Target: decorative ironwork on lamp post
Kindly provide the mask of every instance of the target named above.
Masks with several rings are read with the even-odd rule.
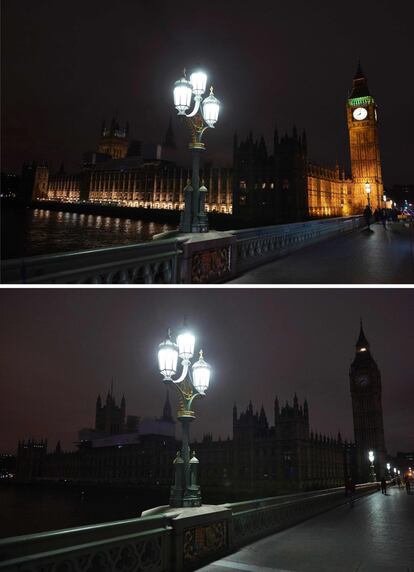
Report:
[[[209,386],[211,367],[203,358],[203,351],[199,351],[199,360],[191,366],[191,359],[194,354],[195,338],[193,334],[186,329],[177,336],[176,344],[171,338],[171,333],[169,329],[167,339],[159,345],[158,356],[159,370],[165,383],[174,387],[178,394],[179,406],[177,417],[182,427],[182,445],[181,452],[177,452],[174,462],[174,483],[171,488],[170,497],[170,507],[192,507],[201,506],[201,494],[197,479],[198,460],[193,451],[190,459],[190,446],[189,427],[195,416],[192,406],[194,400],[199,397],[203,397]],[[173,379],[177,372],[178,357],[181,359],[182,373],[178,379]]]
[[[209,128],[213,128],[218,119],[220,104],[219,100],[214,96],[213,87],[211,87],[209,96],[203,99],[207,83],[207,75],[201,70],[193,71],[189,81],[186,77],[186,70],[184,69],[183,77],[174,84],[174,104],[179,116],[184,116],[191,132],[191,140],[189,147],[192,151],[192,180],[188,181],[184,191],[185,206],[181,215],[180,226],[180,231],[187,233],[208,232],[208,221],[205,209],[206,188],[203,183],[200,188],[199,172],[200,168],[200,156],[205,147],[202,138],[205,131]],[[194,108],[191,113],[185,114],[191,105],[192,97],[194,97]]]
[[[376,482],[376,477],[374,463],[374,459],[375,459],[373,451],[369,451],[368,456],[370,462],[370,466],[369,481],[372,482]]]

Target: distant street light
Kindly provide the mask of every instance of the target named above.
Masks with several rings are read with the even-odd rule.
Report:
[[[376,482],[376,477],[374,465],[374,459],[375,459],[373,451],[369,451],[368,456],[370,463],[370,473],[369,478],[370,482]]]
[[[386,465],[387,471],[387,475],[386,475],[388,480],[392,479],[391,478],[391,474],[390,471],[391,467],[390,463],[387,463]]]
[[[201,497],[200,488],[197,482],[197,468],[198,462],[194,452],[190,459],[190,449],[189,426],[195,415],[191,408],[193,400],[198,397],[203,397],[209,386],[211,367],[204,361],[202,349],[199,354],[199,360],[190,367],[195,345],[195,336],[186,329],[177,336],[176,344],[172,341],[170,331],[166,340],[159,345],[158,356],[159,370],[165,383],[174,387],[178,393],[179,401],[179,409],[176,415],[182,426],[182,442],[181,455],[179,451],[174,461],[174,483],[171,488],[170,501],[170,506],[177,507],[190,507],[201,506]],[[181,358],[182,373],[178,379],[173,379],[177,371],[178,358]]]
[[[174,83],[174,104],[179,116],[185,116],[191,131],[191,142],[188,147],[192,150],[192,176],[191,185],[188,183],[185,189],[185,204],[180,223],[180,231],[187,233],[208,232],[208,220],[205,211],[205,197],[207,190],[203,183],[200,188],[199,174],[200,168],[200,154],[205,148],[202,137],[207,128],[214,128],[219,116],[220,104],[219,100],[214,96],[213,87],[211,87],[209,96],[203,100],[202,96],[205,92],[207,83],[207,75],[201,69],[192,73],[188,81],[184,70],[183,78]],[[193,95],[194,97],[194,110],[187,115],[186,111],[190,108]]]

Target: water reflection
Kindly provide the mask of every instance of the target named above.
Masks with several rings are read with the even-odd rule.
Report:
[[[42,254],[113,246],[143,242],[151,239],[153,235],[175,228],[176,224],[172,225],[115,217],[44,210],[38,208],[33,210],[14,211],[5,216],[5,237],[2,242],[3,258],[10,258]]]

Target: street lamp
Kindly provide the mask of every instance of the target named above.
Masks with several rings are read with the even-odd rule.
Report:
[[[370,482],[376,482],[376,477],[374,465],[374,459],[375,459],[373,451],[369,451],[368,456],[370,463],[370,473],[369,478]]]
[[[371,208],[370,198],[371,190],[371,186],[369,182],[367,181],[365,184],[365,191],[367,195],[368,207]]]
[[[170,330],[167,339],[159,345],[158,354],[158,360],[159,370],[165,383],[174,387],[178,393],[179,405],[177,416],[182,426],[182,442],[181,455],[178,451],[174,463],[174,483],[171,488],[170,501],[170,507],[188,507],[201,506],[201,497],[200,488],[197,482],[197,468],[198,462],[194,452],[190,459],[190,449],[189,426],[195,415],[191,408],[194,399],[204,396],[209,386],[211,367],[204,359],[202,350],[200,350],[199,359],[191,367],[191,359],[194,355],[195,337],[189,330],[185,329],[177,336],[176,343],[172,340]],[[178,379],[173,379],[177,372],[178,357],[181,359],[182,372]]]
[[[219,116],[220,106],[219,100],[214,95],[212,86],[209,95],[203,100],[203,95],[206,89],[207,81],[207,76],[203,70],[195,70],[188,81],[185,70],[182,78],[174,84],[174,104],[179,116],[185,117],[191,132],[191,140],[189,147],[192,151],[192,179],[185,188],[185,203],[184,210],[181,215],[180,226],[180,231],[185,233],[208,232],[208,220],[205,211],[205,197],[207,190],[204,185],[200,186],[199,174],[200,168],[200,153],[206,149],[201,137],[208,128],[214,128]],[[191,113],[185,114],[191,105],[192,96],[194,99],[194,108]]]
[[[391,478],[391,476],[390,471],[391,467],[390,463],[388,463],[386,464],[387,472],[387,479],[390,480]]]

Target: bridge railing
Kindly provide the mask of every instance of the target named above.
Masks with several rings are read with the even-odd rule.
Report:
[[[365,225],[365,219],[361,216],[346,217],[311,221],[307,222],[264,227],[231,232],[236,237],[237,249],[237,273],[241,273],[302,248],[316,243],[322,240],[355,230]]]
[[[365,221],[361,216],[345,217],[235,231],[217,232],[213,231],[205,234],[180,235],[140,244],[30,257],[2,262],[2,283],[87,284],[165,284],[188,283],[195,284],[224,282],[253,268],[299,249],[362,227]]]
[[[224,556],[237,548],[347,502],[343,487],[334,489],[247,501],[216,506],[206,506],[196,509],[166,509],[158,515],[42,533],[0,539],[0,570],[11,572],[68,571],[72,572],[126,570],[147,570],[153,572],[177,572],[194,570],[208,562]],[[357,485],[356,498],[378,490],[378,483]]]
[[[31,284],[38,283],[61,284],[173,284],[179,282],[179,258],[182,253],[182,240],[176,238],[139,244],[47,255],[43,255],[13,260],[9,260],[2,263],[2,282]]]
[[[233,529],[232,539],[234,547],[239,547],[265,536],[294,525],[316,515],[346,503],[349,499],[345,498],[343,486],[338,488],[294,495],[288,495],[239,503],[226,504],[225,506],[232,510],[233,517],[232,521]],[[369,483],[356,486],[355,499],[378,490],[378,483]]]

